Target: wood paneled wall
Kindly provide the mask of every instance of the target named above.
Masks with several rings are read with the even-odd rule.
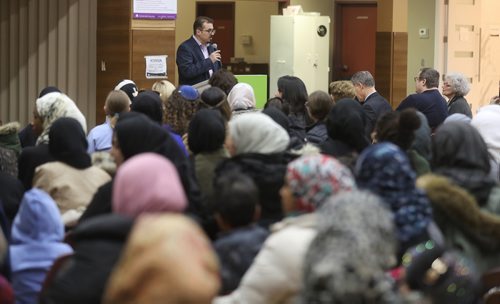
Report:
[[[86,117],[90,127],[95,123],[95,76],[96,22],[97,0],[0,0],[0,118],[4,123],[10,121],[19,121],[24,124],[31,120],[35,101],[41,89],[49,85],[56,86],[72,98]]]
[[[399,104],[406,96],[406,81],[407,65],[408,33],[404,32],[377,32],[376,37],[376,63],[377,89],[381,95],[387,98],[393,108],[396,108]]]

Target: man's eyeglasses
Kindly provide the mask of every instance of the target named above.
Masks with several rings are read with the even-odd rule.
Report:
[[[414,81],[418,81],[421,80],[421,77],[416,76],[415,78],[414,76]]]
[[[213,35],[217,32],[216,31],[215,29],[202,29],[202,31],[204,31]]]

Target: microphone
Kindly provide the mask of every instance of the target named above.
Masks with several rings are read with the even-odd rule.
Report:
[[[218,50],[218,46],[217,43],[212,43],[211,46],[213,47],[214,51],[217,51]],[[219,68],[222,68],[222,64],[221,60],[218,60],[219,66]]]

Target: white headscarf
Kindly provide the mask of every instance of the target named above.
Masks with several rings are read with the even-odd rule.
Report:
[[[228,96],[228,102],[230,106],[232,111],[239,110],[244,110],[248,109],[255,108],[256,104],[255,96],[253,89],[249,84],[245,83],[237,83],[231,90]]]
[[[271,154],[285,151],[289,144],[290,138],[287,132],[271,118],[265,114],[258,112],[253,112],[251,113],[247,113],[234,117],[229,123],[229,135],[231,138],[236,150],[236,154],[251,153]]]
[[[38,114],[43,121],[43,130],[37,141],[37,145],[43,143],[49,143],[49,136],[48,136],[50,128],[54,121],[62,117],[70,117],[76,119],[81,125],[85,133],[87,132],[86,120],[84,116],[80,111],[72,99],[71,99],[65,94],[57,92],[51,92],[37,99],[36,103],[36,107]]]
[[[478,112],[472,120],[471,125],[475,127],[479,132],[485,141],[489,151],[498,163],[500,160],[500,124],[498,123],[500,120],[500,105],[486,105],[488,106],[481,107]]]

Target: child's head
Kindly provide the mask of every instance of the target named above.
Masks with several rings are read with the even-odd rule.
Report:
[[[130,107],[130,101],[126,93],[120,90],[112,90],[114,91],[110,91],[106,99],[105,104],[105,110],[106,114],[112,117],[116,114],[119,114],[123,112],[128,112]]]
[[[217,221],[221,228],[233,228],[242,227],[251,224],[255,220],[258,213],[259,191],[254,181],[248,176],[240,172],[230,172],[216,180],[215,185],[214,203],[214,209]]]

